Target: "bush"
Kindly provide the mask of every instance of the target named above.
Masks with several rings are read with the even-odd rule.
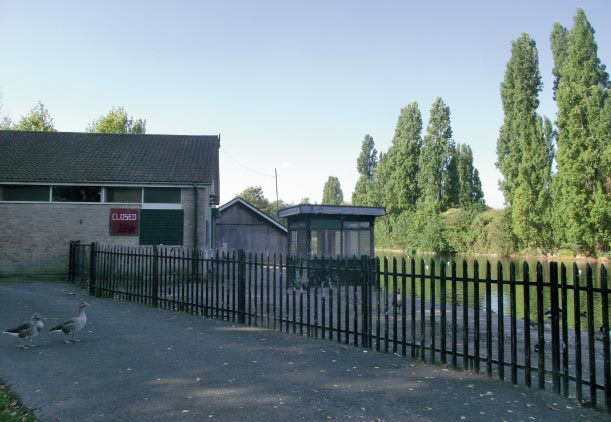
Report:
[[[501,210],[488,210],[476,215],[473,221],[471,230],[474,236],[474,243],[472,247],[473,251],[480,253],[493,253],[507,255],[516,250],[515,240],[511,234],[511,230],[508,219],[506,218],[505,211]]]

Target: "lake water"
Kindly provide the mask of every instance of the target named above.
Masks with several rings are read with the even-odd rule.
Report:
[[[411,272],[411,258],[415,259],[417,275],[421,273],[421,259],[425,262],[425,274],[429,275],[434,264],[436,276],[440,274],[440,265],[446,265],[446,275],[447,279],[446,290],[446,300],[451,301],[451,284],[450,280],[452,259],[456,264],[457,284],[457,302],[459,306],[463,303],[462,277],[463,273],[463,261],[467,262],[467,275],[473,278],[475,261],[479,266],[479,280],[485,280],[487,262],[491,263],[491,276],[494,281],[498,276],[497,262],[502,264],[503,280],[509,281],[510,264],[513,260],[515,266],[516,280],[521,282],[524,278],[523,263],[528,263],[530,282],[536,282],[536,270],[537,262],[541,262],[543,269],[544,282],[549,282],[549,263],[552,261],[533,258],[511,258],[492,256],[470,256],[454,255],[448,256],[401,253],[385,251],[376,251],[376,255],[380,260],[380,269],[384,270],[384,257],[388,258],[388,272],[393,273],[393,259],[396,260],[397,271],[401,273],[402,261],[405,257],[407,273]],[[586,286],[586,264],[592,268],[594,288],[600,288],[600,277],[603,264],[599,260],[584,261],[562,260],[555,260],[559,265],[559,278],[561,264],[565,265],[569,290],[567,291],[568,325],[571,329],[575,327],[574,307],[574,292],[570,288],[573,284],[573,262],[578,265],[580,286]],[[593,296],[595,331],[602,325],[602,292],[594,292]],[[516,285],[516,310],[518,318],[524,318],[525,313],[524,286]],[[530,286],[530,317],[533,321],[537,321],[537,305],[536,286]],[[510,289],[508,285],[503,288],[504,300],[503,308],[506,315],[510,312]],[[549,286],[545,286],[543,298],[544,304],[544,311],[551,309],[551,292]],[[492,283],[492,310],[498,312],[498,302],[497,285]],[[481,282],[479,286],[479,308],[485,308],[485,283]],[[587,296],[585,291],[580,291],[579,297],[580,311],[587,311]],[[469,307],[473,307],[475,303],[473,295],[474,282],[469,282],[468,289],[468,299]],[[438,279],[435,284],[435,301],[441,301],[441,283]],[[428,301],[431,296],[430,282],[428,278],[425,282],[425,297]],[[420,279],[418,278],[416,284],[416,298],[421,296]],[[582,330],[587,329],[587,318],[581,316],[580,321]],[[395,277],[389,275],[388,282],[389,290],[392,290]],[[406,295],[411,293],[409,276],[406,283],[407,288]],[[562,307],[562,289],[559,288],[559,306]],[[401,277],[397,277],[397,287],[400,291]],[[384,277],[380,281],[384,289]],[[609,318],[611,314],[608,310]]]

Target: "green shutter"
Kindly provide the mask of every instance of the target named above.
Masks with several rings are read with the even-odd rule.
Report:
[[[183,245],[184,215],[183,210],[165,210],[141,209],[140,234],[140,245],[153,245],[157,244],[170,245]]]

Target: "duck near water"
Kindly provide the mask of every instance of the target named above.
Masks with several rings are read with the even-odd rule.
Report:
[[[32,342],[32,338],[36,336],[41,333],[44,327],[44,324],[39,314],[35,314],[31,317],[31,321],[25,323],[15,328],[4,331],[3,333],[13,336],[24,342],[17,346],[24,349],[30,348],[35,346]]]
[[[87,318],[84,310],[89,304],[85,300],[81,300],[79,307],[80,311],[79,316],[71,318],[49,330],[49,332],[63,332],[67,336],[64,340],[65,344],[66,343],[76,342],[81,341],[76,338],[77,331],[78,332],[84,328],[87,322]],[[70,338],[70,334],[72,337]]]

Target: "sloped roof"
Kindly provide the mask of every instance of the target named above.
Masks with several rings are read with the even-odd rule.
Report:
[[[219,207],[219,212],[221,213],[225,210],[235,205],[240,204],[253,213],[270,224],[284,233],[288,233],[287,228],[282,225],[254,206],[242,198],[241,197],[237,197]]]
[[[118,183],[169,184],[215,184],[215,195],[219,196],[219,165],[218,152],[220,144],[219,136],[159,135],[135,135],[63,132],[0,131],[0,181],[9,182],[49,182],[64,183],[87,182],[93,183],[108,182]]]

